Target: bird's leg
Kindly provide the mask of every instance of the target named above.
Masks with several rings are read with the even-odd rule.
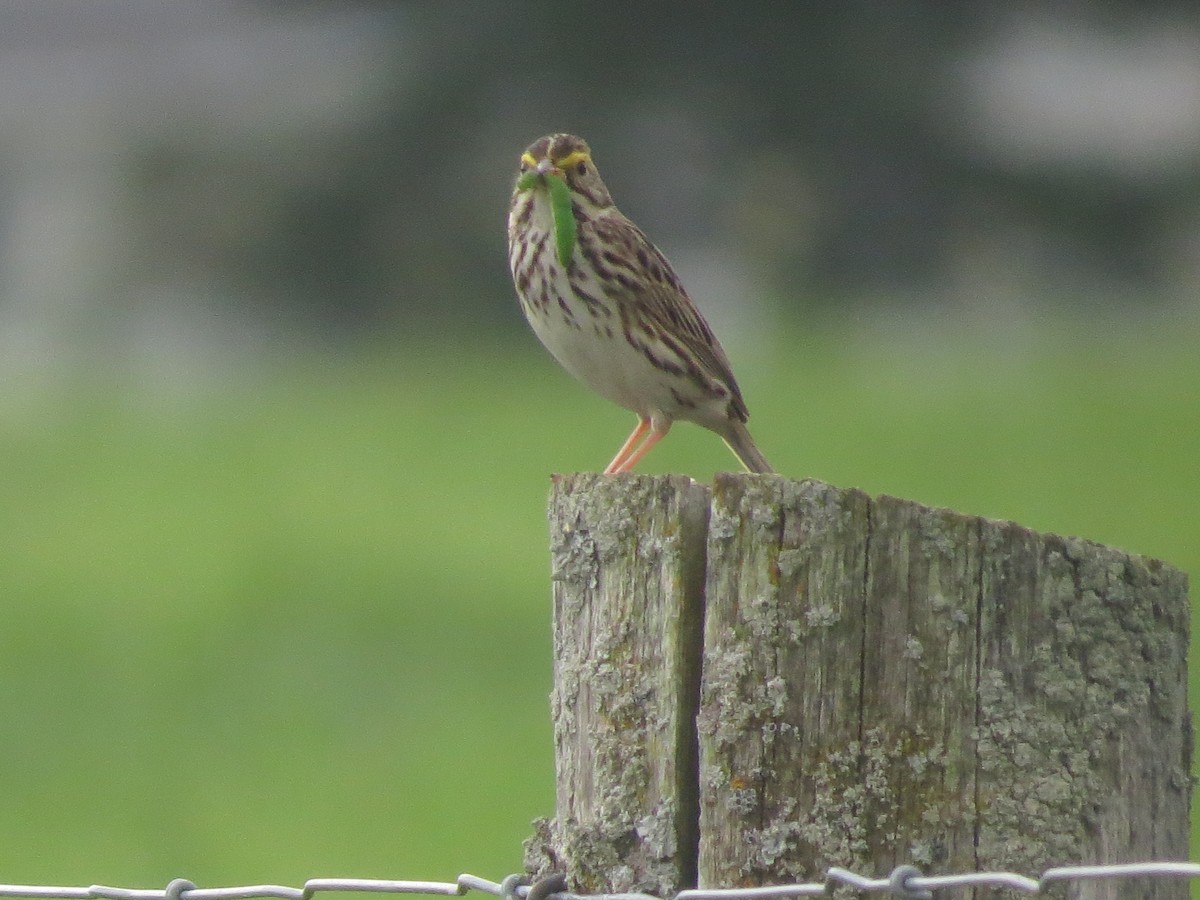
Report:
[[[619,471],[624,471],[621,467],[625,460],[630,455],[640,439],[651,426],[651,422],[648,417],[640,418],[638,424],[604,471],[604,474],[613,474]]]
[[[632,471],[633,468],[649,451],[657,443],[669,432],[672,422],[668,419],[665,424],[656,423],[652,425],[649,435],[635,451],[631,453],[614,469],[608,474]],[[640,427],[639,431],[644,431],[645,427]],[[647,420],[643,425],[650,424]]]

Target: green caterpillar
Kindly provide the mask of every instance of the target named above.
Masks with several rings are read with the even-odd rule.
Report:
[[[577,224],[573,214],[569,188],[562,177],[551,173],[540,174],[534,171],[528,171],[521,176],[517,183],[518,190],[525,191],[535,187],[539,178],[544,178],[549,193],[554,223],[557,254],[560,262],[564,267],[568,266],[575,248],[577,232]]]

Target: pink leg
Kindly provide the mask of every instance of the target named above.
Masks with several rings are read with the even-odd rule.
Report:
[[[668,421],[664,426],[654,426],[648,436],[637,450],[629,455],[612,473],[627,472],[632,471],[633,467],[648,453],[651,448],[667,435],[672,423]]]
[[[641,418],[638,424],[605,470],[603,474],[612,474],[622,470],[621,466],[633,450],[642,436],[650,427],[651,423],[649,418]]]

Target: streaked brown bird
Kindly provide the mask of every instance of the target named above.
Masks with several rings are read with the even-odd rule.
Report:
[[[535,140],[521,156],[520,172],[511,198],[508,223],[510,269],[523,310],[537,337],[564,369],[606,398],[634,412],[640,421],[606,469],[606,474],[630,471],[679,419],[694,422],[720,435],[749,472],[774,472],[747,430],[748,411],[723,348],[689,297],[670,263],[644,233],[617,209],[596,168],[586,141],[570,134],[554,134]]]

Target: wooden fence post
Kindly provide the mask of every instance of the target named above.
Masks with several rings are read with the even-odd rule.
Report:
[[[556,817],[540,823],[526,855],[531,870],[563,869],[577,891],[646,890],[663,896],[693,884],[720,888],[818,879],[831,864],[878,876],[906,862],[931,874],[1003,869],[1035,874],[1054,864],[1187,859],[1192,731],[1185,698],[1189,616],[1185,576],[1170,566],[1074,538],[1038,535],[1020,526],[778,476],[721,475],[712,491],[685,478],[580,475],[556,479],[551,501],[555,652]],[[1186,881],[1081,882],[1072,897],[1187,897]]]

